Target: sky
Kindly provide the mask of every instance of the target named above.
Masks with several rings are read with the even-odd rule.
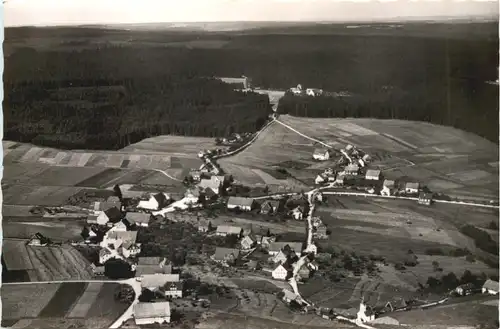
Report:
[[[41,26],[60,25],[136,23],[250,21],[382,21],[399,17],[428,18],[447,16],[459,17],[498,16],[499,2],[494,0],[468,0],[462,1],[440,0],[411,0],[381,1],[352,0],[348,1],[331,0],[138,0],[6,0],[4,7],[4,26],[43,25]]]

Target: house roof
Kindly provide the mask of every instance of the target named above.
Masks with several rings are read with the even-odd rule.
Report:
[[[239,255],[239,251],[238,249],[219,247],[217,247],[214,254],[214,259],[219,260],[224,260],[227,255],[232,254],[233,254],[236,259]]]
[[[367,169],[366,176],[378,176],[382,173],[381,172],[380,170],[370,169],[368,171]]]
[[[158,265],[166,258],[162,257],[139,257],[138,260],[138,265]]]
[[[489,279],[483,284],[483,288],[494,291],[499,292],[499,282]]]
[[[253,244],[253,242],[254,242],[252,238],[248,236],[244,237],[241,241],[242,245],[243,243],[244,242],[248,242],[249,244]]]
[[[109,196],[106,201],[107,202],[119,203],[120,202],[120,198],[117,196],[112,195],[114,196]]]
[[[251,198],[239,197],[230,197],[228,201],[228,205],[232,205],[242,207],[250,207],[253,205],[254,201],[255,200]]]
[[[199,197],[200,193],[201,192],[197,189],[189,188],[191,189],[187,189],[184,195],[184,196],[188,196],[191,195],[195,197]]]
[[[418,189],[419,187],[419,183],[415,182],[407,182],[405,186],[406,186],[406,188]]]
[[[346,166],[345,170],[348,171],[352,171],[359,170],[359,165],[355,164],[351,164],[347,166]]]
[[[326,148],[317,148],[315,149],[313,154],[318,155],[322,155],[330,151]]]
[[[170,264],[165,265],[161,267],[157,264],[158,265],[137,265],[135,275],[137,276],[141,276],[151,274],[170,274],[172,271],[172,265]]]
[[[128,212],[125,217],[130,224],[137,223],[147,223],[150,221],[151,215],[146,213],[134,212]]]
[[[395,181],[393,180],[385,179],[383,183],[383,187],[384,186],[390,187],[395,185]]]
[[[170,201],[170,197],[168,194],[159,192],[161,193],[154,194],[152,197],[158,202],[160,208],[165,207],[167,203],[169,199]]]
[[[103,256],[111,254],[111,252],[106,248],[102,248],[101,250],[100,248],[99,255],[100,257],[104,257]]]
[[[297,297],[297,295],[291,291],[287,289],[283,289],[282,291],[284,295],[284,298],[291,300],[295,300]]]
[[[205,189],[209,188],[213,190],[218,190],[223,182],[224,182],[224,176],[212,176],[208,179],[201,179],[198,185],[200,188]]]
[[[142,276],[141,285],[143,287],[159,287],[164,285],[169,282],[178,282],[179,280],[179,274],[146,274]]]
[[[121,220],[122,218],[122,214],[118,207],[113,207],[111,208],[110,208],[105,211],[104,212],[109,219],[109,220],[113,222],[117,222]]]
[[[233,234],[240,234],[242,230],[242,228],[241,227],[225,225],[219,225],[217,228],[216,232],[220,233]]]
[[[51,242],[50,241],[50,239],[42,235],[41,233],[37,232],[31,236],[30,241],[35,239],[39,239],[42,244]]]
[[[262,203],[261,208],[268,207],[272,207],[273,209],[277,209],[279,207],[280,203],[278,200],[266,200],[266,201]]]
[[[300,253],[302,250],[303,243],[299,242],[272,242],[269,247],[269,251],[271,251],[278,252],[287,246],[287,245],[296,252]]]
[[[134,311],[134,317],[139,319],[143,318],[147,318],[170,317],[171,313],[170,310],[170,306],[169,302],[157,302],[153,303],[139,303],[135,305],[133,309]]]
[[[113,231],[108,233],[108,239],[122,240],[125,245],[126,241],[128,243],[135,243],[137,236],[137,231]]]
[[[105,201],[107,202],[95,202],[95,208],[93,209],[100,211],[105,211],[111,208],[115,207],[119,209],[121,208],[121,203],[119,202],[111,202]]]

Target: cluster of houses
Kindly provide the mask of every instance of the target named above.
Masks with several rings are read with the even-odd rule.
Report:
[[[241,144],[248,140],[254,136],[254,134],[252,133],[246,132],[248,133],[234,133],[232,134],[228,137],[220,138],[216,138],[215,143],[216,141],[216,145],[226,145],[230,146],[232,145]]]
[[[473,294],[479,292],[479,291],[484,294],[497,295],[498,295],[500,291],[499,286],[500,288],[499,282],[489,279],[484,282],[483,286],[479,289],[473,284],[471,283],[463,284],[456,287],[454,291],[457,295],[461,296],[465,296]]]
[[[298,84],[297,87],[293,87],[289,89],[289,93],[290,91],[293,95],[302,96],[307,95],[305,96],[310,96],[314,97],[315,96],[319,96],[323,95],[323,90],[321,89],[315,88],[311,88],[303,89],[301,84]]]
[[[366,167],[370,161],[370,156],[352,145],[348,144],[346,147],[340,150],[341,158],[337,164],[345,164],[343,170],[336,171],[332,168],[327,168],[315,178],[315,183],[319,185],[329,184],[332,187],[345,187],[365,191],[371,194],[379,194],[383,196],[402,195],[407,195],[409,196],[418,195],[418,204],[431,205],[433,198],[433,194],[427,191],[423,191],[418,182],[406,181],[400,180],[396,185],[396,181],[388,179],[384,179],[381,170],[375,169],[367,169]],[[332,154],[331,149],[325,148],[317,148],[313,154],[313,158],[320,161],[324,161],[329,160]]]

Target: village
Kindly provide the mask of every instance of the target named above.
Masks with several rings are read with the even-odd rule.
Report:
[[[131,313],[136,325],[170,322],[174,310],[173,301],[181,299],[191,300],[205,308],[210,308],[210,301],[196,297],[196,289],[185,285],[185,272],[189,272],[189,264],[178,266],[159,252],[152,252],[150,246],[145,256],[144,244],[138,241],[138,235],[152,227],[163,227],[167,221],[187,223],[197,228],[197,233],[214,242],[206,258],[198,261],[221,271],[237,271],[272,280],[286,283],[291,287],[282,289],[278,296],[290,309],[305,313],[314,313],[327,320],[346,321],[359,326],[366,326],[388,311],[406,310],[430,307],[447,301],[451,295],[433,303],[418,303],[375,310],[360,299],[358,313],[349,318],[330,309],[316,306],[301,296],[299,287],[319,270],[317,246],[314,241],[326,238],[330,231],[319,217],[313,215],[315,206],[322,203],[328,193],[357,190],[369,194],[385,197],[414,197],[422,206],[432,206],[434,194],[416,181],[397,181],[385,179],[379,169],[369,169],[370,156],[350,144],[336,153],[330,148],[317,148],[311,156],[314,160],[328,164],[326,169],[315,178],[316,187],[308,192],[267,195],[265,189],[256,197],[240,196],[245,187],[238,183],[216,163],[216,159],[229,153],[220,149],[199,151],[198,157],[204,162],[198,170],[192,170],[183,182],[186,188],[185,194],[174,198],[168,191],[152,193],[146,198],[130,197],[117,184],[112,195],[104,201],[94,201],[87,210],[88,216],[82,234],[83,242],[74,240],[73,245],[92,249],[97,256],[91,266],[95,278],[126,279],[133,277],[140,287],[141,295],[135,297],[131,307]],[[464,284],[451,291],[455,296],[466,296],[474,293],[499,294],[499,283],[488,279],[481,289],[471,284]],[[287,240],[286,234],[270,225],[275,222],[286,222],[290,226],[306,232],[306,241],[299,242],[295,239]],[[216,145],[236,143],[243,145],[254,136],[247,134],[235,134],[229,138],[216,140]],[[52,242],[38,232],[27,244],[39,246],[50,246]],[[199,214],[204,211],[208,213],[218,213],[211,219]],[[256,214],[268,220],[264,221],[255,218],[252,214]],[[61,210],[45,209],[50,212],[65,211]]]

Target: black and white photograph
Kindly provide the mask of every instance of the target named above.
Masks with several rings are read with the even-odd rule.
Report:
[[[499,329],[499,0],[466,1],[214,0],[2,0],[1,6],[3,54],[1,213],[1,327],[19,329],[355,329]]]

